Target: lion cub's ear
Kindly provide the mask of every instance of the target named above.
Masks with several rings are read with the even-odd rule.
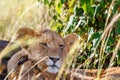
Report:
[[[19,43],[20,41],[20,46],[23,47],[27,49],[29,45],[30,44],[26,42],[28,42],[28,40],[33,39],[33,37],[36,37],[34,36],[38,33],[33,30],[29,28],[21,28],[17,31],[17,35],[16,39]]]
[[[76,34],[75,33],[67,35],[64,39],[65,43],[67,44],[68,50],[75,44],[76,46],[76,42],[80,41],[79,40],[79,36]]]
[[[33,30],[29,28],[20,28],[17,32],[17,39],[25,39],[25,40],[29,38],[34,37],[36,32]]]

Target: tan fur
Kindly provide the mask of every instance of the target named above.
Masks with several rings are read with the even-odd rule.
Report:
[[[24,48],[24,46],[22,43],[23,49],[18,52],[14,55],[12,57],[8,62],[8,67],[7,65],[8,73],[10,73],[10,74],[8,78],[9,78],[9,80],[17,79],[22,80],[32,80],[32,78],[34,78],[33,80],[54,80],[63,62],[66,57],[67,53],[69,52],[70,46],[71,46],[75,43],[74,42],[78,40],[78,35],[74,34],[71,34],[63,38],[58,34],[56,32],[49,30],[43,30],[39,32],[35,32],[34,30],[27,28],[20,28],[17,35],[17,40],[23,41],[23,43],[26,43],[28,40],[33,39],[33,40],[32,44],[29,44],[27,48]],[[29,57],[28,58],[28,60],[23,63],[24,64],[18,65],[20,58],[25,56]],[[53,64],[54,61],[55,61],[57,61],[54,63],[55,65],[55,67],[54,67],[50,64]],[[35,76],[38,75],[40,76]],[[11,73],[9,72],[13,72]],[[42,60],[43,59],[45,60]],[[40,61],[41,60],[43,61]],[[39,64],[36,64],[37,63]],[[36,67],[38,68],[35,68]]]

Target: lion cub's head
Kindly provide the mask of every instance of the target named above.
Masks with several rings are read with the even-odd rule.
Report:
[[[27,28],[20,28],[18,32],[18,37],[16,38],[23,40],[23,43],[27,43],[25,42],[29,40],[33,40],[33,42],[32,43],[27,45],[28,46],[24,48],[23,44],[23,49],[15,54],[15,56],[14,54],[10,60],[9,59],[8,66],[8,72],[9,72],[14,68],[13,72],[15,76],[16,74],[19,75],[20,70],[23,64],[24,66],[24,67],[22,71],[21,75],[28,71],[32,66],[33,68],[31,69],[35,69],[34,68],[42,72],[52,73],[54,74],[58,73],[59,70],[65,58],[68,53],[70,48],[75,42],[78,38],[79,37],[75,34],[71,34],[63,38],[57,33],[53,31],[49,30],[44,30],[37,32],[34,31],[34,30]],[[32,73],[30,74],[33,74],[35,70],[31,71]],[[36,66],[33,66],[34,65]]]

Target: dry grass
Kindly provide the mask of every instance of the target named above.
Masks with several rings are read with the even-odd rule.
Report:
[[[47,6],[46,6],[41,3],[39,3],[35,0],[3,0],[5,1],[0,0],[0,11],[1,9],[0,16],[0,39],[5,39],[10,40],[19,28],[24,27],[30,27],[30,28],[38,30],[38,29],[45,28],[47,27],[49,23],[51,18],[48,15],[48,11],[49,11]]]

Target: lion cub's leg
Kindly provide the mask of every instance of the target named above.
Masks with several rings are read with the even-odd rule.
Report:
[[[41,71],[36,67],[34,62],[29,59],[29,55],[23,48],[22,50],[13,55],[9,61],[8,62],[7,68],[8,70],[8,80],[47,80],[48,79],[49,80],[49,78],[47,78],[47,76],[42,73],[41,75]]]
[[[22,50],[13,55],[9,61],[8,62],[7,69],[9,78],[8,76],[8,79],[11,80],[15,78],[17,78],[17,79],[21,77],[21,75],[25,73],[29,68],[30,70],[30,68],[32,65],[31,61],[28,59],[28,55],[26,51],[24,50]],[[24,64],[24,65],[21,64],[25,63]],[[22,80],[23,80],[23,79],[22,78]]]

